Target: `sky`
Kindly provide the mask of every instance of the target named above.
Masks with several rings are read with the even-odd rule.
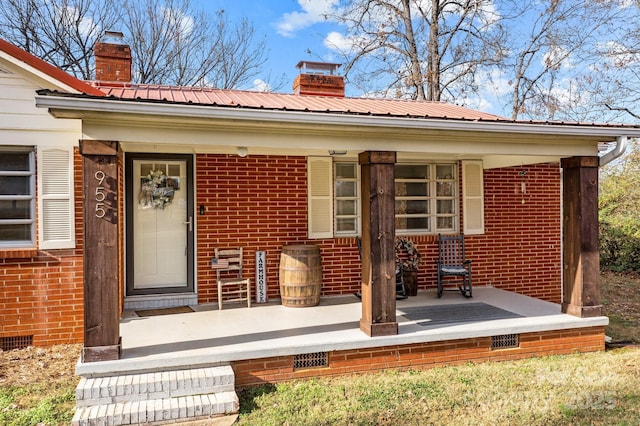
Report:
[[[211,12],[224,10],[231,22],[246,17],[253,23],[256,35],[265,35],[268,51],[264,74],[257,76],[254,87],[247,87],[243,89],[264,90],[264,82],[283,82],[282,86],[276,88],[272,85],[266,88],[277,92],[292,93],[292,81],[299,72],[295,67],[300,60],[340,62],[341,58],[328,42],[339,43],[345,40],[340,38],[346,29],[336,22],[326,20],[323,15],[337,8],[339,0],[192,0],[194,4]],[[493,72],[487,75],[477,74],[480,93],[471,95],[463,100],[465,106],[475,109],[504,116],[511,115],[505,96],[513,90],[509,81],[503,74]],[[563,92],[571,93],[571,84],[568,88],[559,86],[557,97],[563,99]],[[346,96],[363,96],[350,87],[347,81]],[[619,0],[620,8],[628,7],[633,0]],[[575,66],[569,61],[562,66]],[[531,21],[534,17],[523,17]]]
[[[330,46],[341,41],[340,36],[346,30],[339,24],[325,19],[323,15],[337,6],[339,0],[194,0],[195,4],[209,11],[224,10],[231,21],[246,17],[253,23],[256,33],[265,35],[268,48],[268,57],[263,75],[257,76],[254,87],[243,88],[251,90],[264,90],[263,81],[284,82],[281,87],[267,87],[275,92],[291,93],[293,80],[299,74],[295,64],[302,60],[340,63],[341,59]],[[509,115],[510,113],[503,110],[504,103],[498,99],[505,93],[500,90],[500,84],[491,88],[487,87],[482,96],[473,100],[467,100],[466,105],[471,108],[500,115]],[[345,90],[347,96],[362,96],[347,84]]]
[[[330,0],[201,0],[197,2],[204,8],[212,10],[224,10],[231,21],[245,17],[252,21],[257,34],[265,34],[268,48],[268,58],[265,68],[265,75],[257,77],[266,80],[269,76],[274,77],[285,75],[285,85],[276,91],[290,93],[293,80],[298,73],[296,65],[300,60],[322,61],[329,62],[334,60],[331,50],[324,46],[327,35],[340,29],[336,23],[326,22],[321,14],[337,2]]]

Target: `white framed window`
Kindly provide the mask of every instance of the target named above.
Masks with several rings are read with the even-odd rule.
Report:
[[[457,167],[455,163],[398,163],[395,167],[395,190],[396,194],[395,211],[395,228],[398,235],[450,232],[456,232],[458,228],[458,202]]]
[[[448,233],[458,233],[460,228],[460,207],[458,162],[416,162],[414,163],[396,163],[395,168],[395,226],[397,235],[410,235]],[[308,161],[309,221],[309,238],[327,238],[359,235],[361,231],[361,220],[360,167],[356,160],[336,160],[326,157],[310,157]],[[474,219],[465,217],[465,224],[471,224],[480,229],[483,223],[482,206],[482,181],[477,179],[478,171],[482,172],[482,162],[465,162],[462,166],[468,180],[478,184],[467,187],[473,191],[465,193],[465,203],[469,202],[475,214]],[[332,199],[334,203],[328,204],[327,199]],[[473,164],[474,168],[464,166]]]
[[[359,166],[357,162],[349,162],[337,161],[333,163],[334,175],[334,234],[337,236],[356,236],[360,234],[360,223],[361,219],[360,208],[360,193]]]
[[[33,247],[35,243],[35,174],[35,147],[17,147],[5,146],[0,148],[0,248],[12,248]]]

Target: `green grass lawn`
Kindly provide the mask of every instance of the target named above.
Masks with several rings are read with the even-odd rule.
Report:
[[[538,358],[510,362],[488,363],[431,369],[424,371],[389,371],[381,373],[293,382],[246,389],[239,392],[241,412],[238,425],[423,425],[429,424],[448,425],[635,425],[640,424],[640,349],[634,348],[587,354]]]
[[[630,347],[597,353],[538,358],[509,362],[484,363],[417,371],[389,371],[380,373],[292,382],[245,389],[239,392],[241,413],[237,424],[244,425],[586,425],[640,425],[640,347]],[[69,425],[75,404],[74,392],[78,379],[73,372],[80,350],[80,345],[64,345],[48,349],[32,348],[16,351],[0,352],[0,425],[17,426],[34,425]],[[611,323],[605,331],[614,341],[640,343],[640,276],[605,273],[602,277],[602,300]]]

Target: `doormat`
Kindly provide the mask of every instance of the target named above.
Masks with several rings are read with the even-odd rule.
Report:
[[[524,316],[484,303],[467,303],[463,304],[432,306],[403,307],[397,310],[397,314],[405,318],[410,321],[416,321],[417,324],[423,326],[455,324],[503,319],[518,318]]]
[[[141,317],[151,316],[166,315],[184,313],[188,313],[195,312],[190,307],[186,306],[179,307],[163,308],[157,309],[139,310],[135,311],[138,316]]]

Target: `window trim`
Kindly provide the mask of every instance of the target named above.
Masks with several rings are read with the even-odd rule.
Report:
[[[0,249],[23,248],[32,248],[36,246],[36,177],[35,146],[4,146],[0,148],[0,153],[25,153],[29,154],[29,171],[8,171],[0,172],[1,176],[29,176],[29,195],[4,196],[0,196],[1,200],[30,200],[29,206],[31,219],[0,219],[0,224],[18,224],[22,225],[26,224],[30,224],[31,230],[30,229],[31,240],[25,240],[0,241]]]
[[[361,235],[361,225],[362,221],[361,206],[361,169],[357,161],[348,159],[344,160],[338,160],[334,159],[332,166],[333,170],[332,182],[333,188],[333,209],[334,238],[347,237],[356,237]],[[338,231],[338,220],[339,218],[337,205],[339,200],[335,188],[338,180],[336,176],[336,164],[354,164],[356,173],[355,179],[340,179],[349,182],[355,182],[356,192],[355,200],[356,204],[356,215],[342,215],[346,217],[353,217],[356,221],[355,232],[351,231]],[[343,199],[352,199],[355,197],[340,197]]]
[[[404,165],[429,166],[429,177],[426,181],[429,186],[429,195],[425,197],[412,197],[415,199],[423,199],[429,201],[429,213],[417,215],[394,215],[394,218],[400,217],[427,217],[429,221],[429,230],[412,228],[410,229],[399,229],[396,227],[396,235],[402,236],[411,235],[436,235],[443,232],[448,233],[457,233],[459,229],[460,221],[459,178],[459,167],[457,161],[399,161],[395,165]],[[449,165],[453,166],[453,183],[453,195],[449,197],[437,197],[437,165]],[[437,202],[442,199],[453,200],[453,213],[444,215],[439,215],[437,211]],[[453,217],[453,229],[437,229],[437,217],[446,217]],[[425,182],[421,179],[401,179],[401,181],[414,182]],[[394,182],[399,180],[396,176]]]

